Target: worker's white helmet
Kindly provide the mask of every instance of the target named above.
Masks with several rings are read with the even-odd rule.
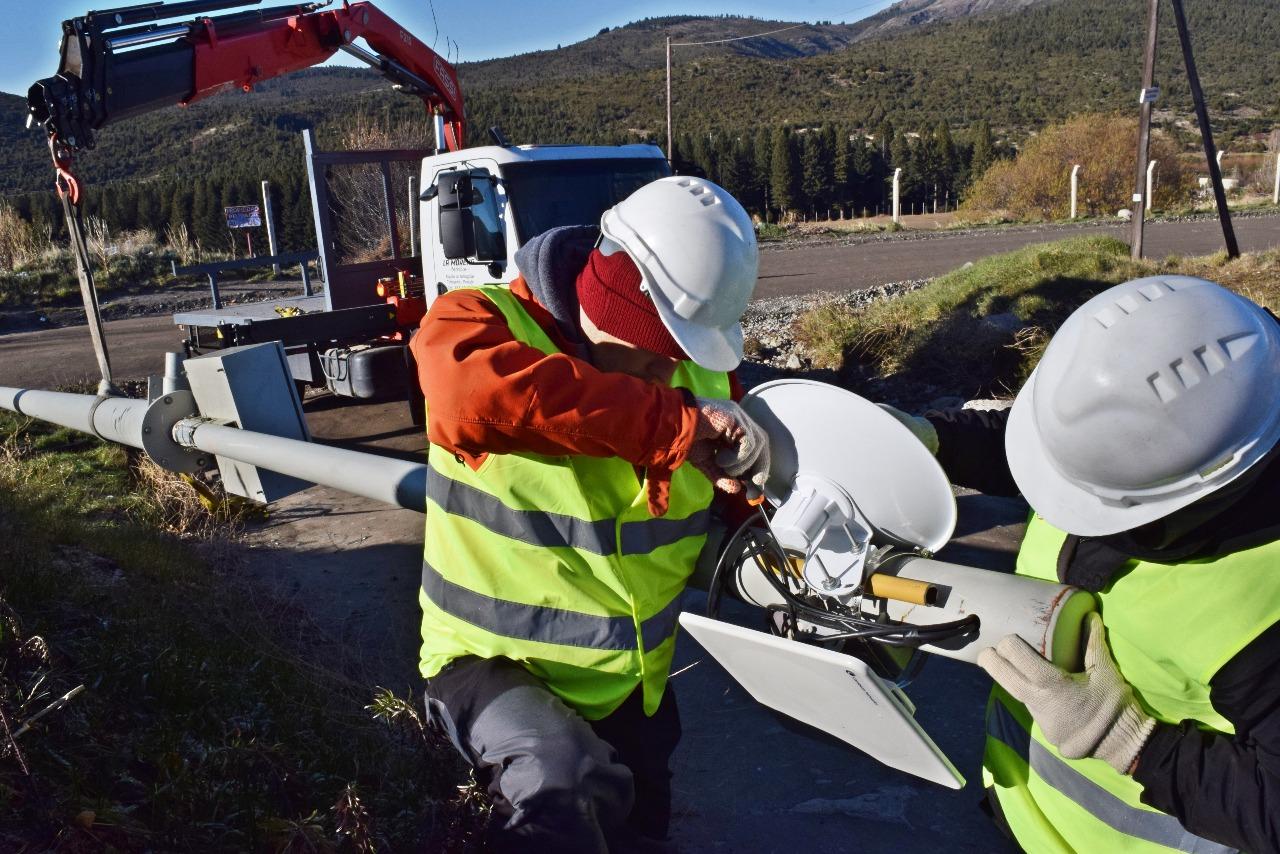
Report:
[[[677,176],[660,179],[644,186],[601,216],[602,250],[606,255],[624,249],[642,273],[642,288],[652,297],[662,322],[686,354],[697,364],[717,372],[736,369],[743,357],[743,332],[739,321],[755,288],[758,271],[758,249],[753,222],[739,201],[713,182],[695,177]]]
[[[1231,483],[1261,459],[1280,441],[1280,324],[1256,304],[1213,283],[1192,277],[1168,276],[1134,280],[1102,292],[1071,315],[1051,341],[1039,365],[1016,399],[1008,425],[1006,448],[1013,476],[1030,504],[1049,524],[1079,536],[1101,536],[1133,529],[1166,516]]]

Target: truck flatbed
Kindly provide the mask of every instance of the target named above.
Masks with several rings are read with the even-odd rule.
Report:
[[[326,308],[325,295],[286,297],[258,302],[230,305],[219,308],[200,309],[176,313],[173,318],[175,324],[181,326],[217,327],[221,325],[242,325],[289,316],[294,308],[304,313],[324,312]],[[280,312],[277,308],[285,310]]]

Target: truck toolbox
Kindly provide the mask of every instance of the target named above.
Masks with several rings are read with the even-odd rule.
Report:
[[[321,356],[320,361],[328,389],[338,395],[362,399],[405,398],[409,380],[403,344],[377,346],[367,345],[329,349]]]

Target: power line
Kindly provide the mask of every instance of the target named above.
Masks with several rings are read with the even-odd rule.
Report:
[[[714,40],[695,42],[671,42],[671,47],[688,46],[701,46],[721,44],[759,38],[809,26],[812,26],[806,22],[759,33],[743,36]],[[836,20],[847,18],[857,12],[881,5],[884,0],[873,0],[835,16]]]

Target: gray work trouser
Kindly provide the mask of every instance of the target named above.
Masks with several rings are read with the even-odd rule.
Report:
[[[601,721],[588,722],[557,698],[543,683],[518,664],[508,659],[462,658],[428,681],[426,696],[429,720],[443,729],[489,791],[494,806],[489,841],[493,851],[601,852],[624,849],[635,838],[665,839],[670,817],[670,757],[681,735],[673,691],[669,686],[657,712],[650,717],[643,714],[641,691],[637,689],[619,709]]]

